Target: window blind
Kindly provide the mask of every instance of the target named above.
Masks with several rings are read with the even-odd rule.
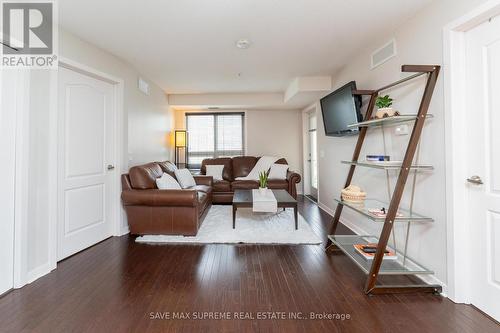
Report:
[[[244,155],[244,113],[188,113],[186,116],[186,126],[188,134],[188,145],[187,154],[189,168],[195,168],[200,167],[203,160],[207,158],[230,157]]]

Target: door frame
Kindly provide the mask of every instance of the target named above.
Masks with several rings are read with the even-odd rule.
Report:
[[[308,154],[310,149],[309,138],[309,116],[312,112],[316,112],[316,117],[318,117],[318,111],[317,104],[316,102],[302,110],[302,133],[303,141],[302,139],[303,151],[302,157],[303,161],[303,170],[304,175],[303,180],[303,195],[310,195],[311,191],[311,181],[310,183],[311,175],[310,165],[308,162]],[[318,159],[317,168],[317,173],[319,177],[319,160]],[[317,194],[318,199],[319,197],[319,187],[318,185]],[[318,177],[318,183],[319,179]]]
[[[3,222],[9,223],[13,233],[7,236],[12,245],[11,252],[12,256],[10,266],[5,270],[12,274],[11,278],[10,289],[16,288],[25,281],[27,274],[25,264],[25,245],[27,216],[26,212],[28,208],[27,190],[28,160],[29,156],[28,143],[25,137],[29,131],[29,95],[30,73],[30,69],[6,69],[4,75],[9,71],[12,76],[15,80],[15,96],[10,96],[9,100],[12,114],[11,118],[3,119],[8,121],[8,126],[12,128],[11,133],[3,133],[2,138],[2,144],[9,148],[5,149],[11,159],[10,164],[0,168],[12,182],[9,187],[1,188],[9,198],[10,208],[0,213]],[[0,90],[2,87],[3,82],[0,82]],[[2,76],[0,81],[4,81]]]
[[[115,119],[116,128],[115,131],[115,155],[114,157],[116,174],[113,178],[112,187],[115,194],[115,198],[111,203],[115,221],[112,221],[112,236],[120,236],[129,232],[126,222],[125,215],[121,203],[121,175],[125,170],[127,163],[123,161],[125,140],[124,139],[124,80],[109,74],[67,58],[59,57],[59,67],[65,68],[112,84],[114,88],[114,97]],[[51,80],[52,92],[50,104],[51,105],[50,124],[51,131],[50,144],[50,161],[49,170],[52,170],[49,181],[49,195],[51,204],[49,208],[49,218],[52,222],[50,226],[50,260],[52,268],[55,269],[57,265],[57,259],[58,227],[60,221],[58,221],[58,194],[59,188],[58,183],[59,167],[58,144],[58,79],[59,70],[52,72]]]
[[[444,37],[443,57],[444,63],[444,91],[445,103],[444,107],[445,127],[446,191],[447,268],[448,282],[447,289],[448,297],[458,303],[470,303],[472,294],[471,285],[470,265],[467,212],[462,208],[467,206],[468,191],[464,181],[468,175],[464,156],[466,156],[466,139],[463,134],[467,124],[467,111],[465,106],[466,86],[466,64],[465,60],[466,44],[465,38],[466,32],[495,16],[500,15],[500,0],[491,0],[445,26],[443,31]]]

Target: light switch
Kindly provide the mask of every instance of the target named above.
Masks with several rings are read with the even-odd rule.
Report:
[[[325,157],[325,153],[324,150],[321,149],[320,152],[320,158],[324,158]]]

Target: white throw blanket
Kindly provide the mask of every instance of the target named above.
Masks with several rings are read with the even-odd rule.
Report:
[[[267,172],[271,167],[279,158],[271,156],[262,156],[257,162],[256,164],[250,172],[246,177],[236,177],[236,180],[259,180],[259,173],[263,172]]]
[[[268,189],[262,192],[258,189],[252,189],[253,203],[253,212],[262,212],[275,213],[277,210],[277,201],[272,191]]]

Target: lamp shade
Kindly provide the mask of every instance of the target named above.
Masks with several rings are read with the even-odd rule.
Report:
[[[175,130],[175,147],[186,147],[186,138],[187,134],[186,130]]]

